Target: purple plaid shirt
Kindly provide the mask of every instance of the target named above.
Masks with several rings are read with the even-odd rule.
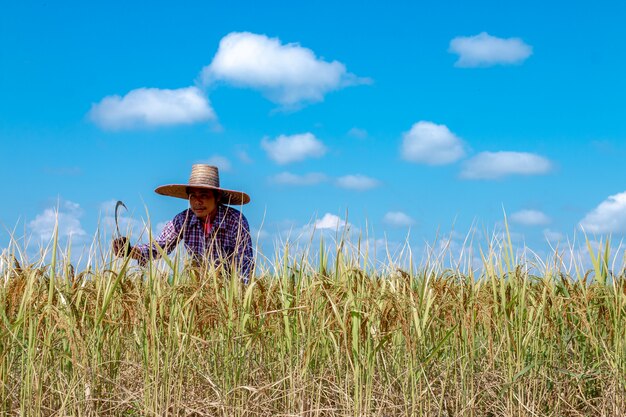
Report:
[[[209,259],[215,266],[223,265],[229,270],[233,262],[247,283],[254,265],[252,245],[248,222],[242,213],[234,208],[218,204],[216,217],[208,234],[205,233],[202,221],[189,209],[180,213],[165,225],[164,229],[154,241],[152,245],[148,244],[137,245],[136,247],[141,253],[140,264],[145,264],[150,257],[150,251],[153,258],[159,258],[159,253],[154,244],[158,244],[168,255],[182,239],[188,252],[197,260]]]

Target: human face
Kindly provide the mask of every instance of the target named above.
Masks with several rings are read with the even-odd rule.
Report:
[[[202,220],[207,220],[205,219],[217,210],[217,203],[215,198],[214,191],[200,188],[190,188],[188,191],[190,206],[195,215]]]

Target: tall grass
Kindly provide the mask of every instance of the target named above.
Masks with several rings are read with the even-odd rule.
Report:
[[[390,264],[385,268],[374,268],[366,246],[346,240],[302,253],[291,252],[287,243],[275,259],[260,267],[249,285],[243,286],[239,277],[223,275],[213,269],[190,266],[180,255],[141,269],[128,260],[93,257],[83,271],[76,273],[69,263],[68,253],[56,252],[56,237],[49,252],[33,265],[23,265],[16,243],[3,255],[0,288],[0,414],[31,416],[255,416],[259,415],[328,416],[536,416],[626,415],[626,279],[609,269],[609,244],[598,252],[589,246],[593,269],[569,275],[557,263],[543,265],[541,273],[532,275],[530,266],[516,258],[510,241],[481,248],[482,267],[475,271],[470,268],[445,269],[431,259],[402,271]],[[106,253],[108,248],[95,248],[92,253]]]

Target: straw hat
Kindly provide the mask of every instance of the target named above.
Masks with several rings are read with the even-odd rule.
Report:
[[[188,200],[187,187],[201,188],[220,191],[222,195],[220,202],[231,205],[242,205],[250,202],[250,197],[246,193],[225,189],[220,187],[218,167],[202,164],[193,164],[191,174],[188,184],[172,184],[160,186],[155,189],[155,192],[162,195],[176,197]]]

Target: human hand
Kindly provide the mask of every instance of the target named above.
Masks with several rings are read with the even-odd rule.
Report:
[[[124,237],[120,237],[113,240],[112,245],[112,250],[116,257],[123,257],[128,255],[132,252],[132,247],[130,246],[128,238]]]

